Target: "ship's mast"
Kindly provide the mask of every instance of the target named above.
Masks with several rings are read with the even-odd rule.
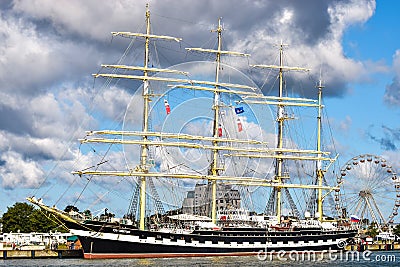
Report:
[[[322,87],[322,82],[320,79],[318,86],[317,85],[318,91],[318,115],[317,119],[318,123],[317,128],[317,146],[318,158],[321,158],[321,140],[322,118],[322,93],[323,85]],[[317,206],[318,214],[318,218],[321,223],[323,219],[323,203],[322,188],[319,188],[318,191]],[[324,172],[322,168],[322,163],[321,159],[317,159],[317,175],[318,185],[322,187],[324,176]]]
[[[285,108],[286,104],[281,101],[284,99],[283,90],[283,75],[284,71],[309,71],[308,69],[296,67],[292,67],[284,66],[284,62],[283,57],[285,44],[281,41],[279,45],[279,65],[252,65],[253,67],[279,69],[279,90],[278,94],[277,115],[278,132],[277,135],[277,149],[275,173],[275,179],[277,183],[283,185],[284,177],[283,167],[284,159],[282,149],[283,149],[284,131],[284,122],[288,119],[285,114]],[[273,188],[272,194],[276,194],[276,204],[275,211],[277,218],[279,224],[281,222],[282,198],[282,187],[278,186]]]
[[[218,46],[216,56],[216,61],[215,80],[214,103],[213,107],[214,113],[214,117],[213,134],[214,138],[219,138],[219,107],[220,103],[219,102],[220,94],[218,91],[218,87],[220,67],[221,61],[222,33],[221,18],[219,18],[218,23],[218,27],[215,31],[217,32],[218,38]],[[212,197],[211,218],[213,223],[216,223],[216,209],[217,187],[217,180],[212,180],[211,183],[211,193]],[[211,174],[216,177],[219,173],[218,165],[218,150],[214,149],[212,152],[212,157]],[[214,146],[218,146],[218,141],[214,140],[213,143]]]
[[[146,27],[145,48],[144,64],[143,77],[144,75],[143,84],[143,97],[144,101],[143,120],[142,132],[146,133],[149,129],[149,100],[149,82],[146,78],[148,77],[148,73],[147,69],[149,60],[149,45],[150,37],[149,39],[150,31],[150,15],[149,6],[150,5],[146,4]],[[143,231],[145,227],[145,223],[146,187],[146,176],[140,177],[140,181],[139,216],[139,228]],[[147,164],[148,150],[148,145],[146,144],[141,145],[140,169],[144,172],[148,172]],[[143,141],[147,141],[148,137],[145,135],[142,136]]]
[[[103,67],[116,69],[136,71],[143,71],[143,75],[139,76],[140,75],[112,74],[94,74],[95,77],[117,78],[141,80],[143,83],[143,92],[142,94],[144,102],[143,107],[143,119],[141,141],[140,164],[134,169],[140,174],[136,176],[140,178],[139,209],[139,228],[144,231],[145,225],[146,189],[146,178],[150,167],[148,163],[149,145],[150,140],[148,139],[149,125],[149,106],[151,95],[149,81],[155,81],[174,82],[174,79],[159,77],[149,76],[149,72],[160,72],[185,74],[180,71],[151,68],[148,66],[150,57],[149,56],[149,45],[151,39],[161,39],[179,42],[182,39],[174,37],[151,34],[150,25],[150,15],[149,6],[147,3],[145,16],[146,22],[146,33],[116,32],[111,33],[116,36],[122,36],[130,38],[138,38],[136,37],[144,38],[145,42],[144,57],[144,63],[143,67],[139,67],[122,65],[102,65]]]
[[[215,148],[216,149],[212,149],[212,162],[210,168],[211,175],[215,177],[219,176],[219,170],[221,170],[219,165],[218,154],[219,149],[218,148],[220,140],[218,140],[220,137],[220,131],[223,129],[220,129],[219,115],[220,103],[220,86],[224,86],[219,83],[220,70],[221,66],[221,55],[249,56],[248,54],[230,51],[222,51],[222,34],[223,28],[221,24],[221,17],[218,20],[218,28],[210,32],[217,32],[217,39],[218,43],[217,50],[210,49],[194,48],[187,48],[187,50],[192,51],[197,51],[209,53],[214,53],[216,56],[215,83],[214,88],[214,99],[213,108],[214,112],[213,131],[213,135],[214,139],[212,143]],[[213,223],[216,223],[216,217],[217,211],[216,207],[217,191],[217,179],[211,179],[211,218]]]
[[[284,105],[278,105],[277,116],[278,127],[277,146],[278,150],[283,148],[283,132],[285,116],[284,111]],[[279,73],[279,90],[278,97],[283,97],[283,47],[284,45],[281,41],[279,52],[280,56]],[[280,187],[277,187],[276,190],[277,199],[276,200],[276,215],[278,219],[278,223],[282,222],[281,221],[281,212],[282,192]],[[277,158],[275,174],[275,179],[279,182],[277,183],[282,183],[283,165],[283,158]],[[276,154],[280,155],[283,153],[279,152]]]

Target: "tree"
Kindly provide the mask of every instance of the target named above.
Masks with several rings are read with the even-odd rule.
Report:
[[[400,224],[397,224],[393,231],[394,234],[398,236],[400,236]]]
[[[85,210],[83,213],[84,217],[85,215],[85,220],[91,220],[92,218],[92,214],[90,210]]]
[[[79,212],[79,209],[76,207],[72,205],[69,205],[63,210],[68,213],[72,211],[77,212]]]
[[[7,212],[3,214],[1,221],[3,225],[3,232],[17,232],[19,231],[23,233],[34,232],[49,232],[50,230],[55,231],[63,231],[55,221],[49,219],[42,210],[36,208],[32,205],[26,203],[16,202],[12,207],[8,207]]]
[[[378,232],[379,232],[377,227],[375,223],[372,223],[368,228],[366,232],[366,234],[372,237],[373,239],[377,234],[378,236]]]
[[[33,206],[25,203],[15,203],[13,207],[8,207],[7,212],[3,214],[2,220],[3,228],[3,232],[31,232],[31,225],[30,216],[33,214],[34,208]]]
[[[32,225],[31,230],[33,232],[48,232],[53,231],[66,232],[54,218],[54,217],[53,216],[49,216],[46,212],[40,209],[35,209],[33,213],[30,218],[31,224]]]

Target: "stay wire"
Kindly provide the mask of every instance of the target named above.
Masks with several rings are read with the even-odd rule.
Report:
[[[88,179],[87,177],[87,181],[84,187],[79,195],[75,201],[73,205],[75,206],[77,202],[78,202],[81,197],[83,193],[86,189],[90,182],[94,176],[95,175],[91,175]],[[101,161],[96,166],[95,171],[97,171],[100,165],[104,163],[104,160],[111,148],[113,144],[114,143],[111,143],[108,148],[106,152],[103,156]]]

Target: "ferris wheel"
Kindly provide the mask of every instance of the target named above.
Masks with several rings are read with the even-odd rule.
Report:
[[[336,208],[338,212],[344,218],[350,217],[353,222],[375,223],[379,226],[394,223],[394,219],[398,214],[398,209],[400,206],[400,182],[394,169],[385,159],[379,156],[367,154],[363,154],[352,158],[341,169],[340,176],[336,179],[341,190],[336,190],[335,194]]]

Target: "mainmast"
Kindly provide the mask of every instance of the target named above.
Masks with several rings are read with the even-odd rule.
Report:
[[[215,31],[217,32],[218,40],[218,46],[216,56],[215,82],[216,82],[214,94],[214,104],[213,106],[214,114],[213,137],[216,138],[220,137],[218,132],[220,127],[219,124],[219,102],[220,94],[218,91],[218,87],[220,67],[221,61],[222,33],[221,18],[218,18],[218,27]],[[212,180],[211,183],[211,193],[212,197],[211,218],[213,223],[216,223],[216,207],[217,185],[217,180]],[[216,177],[219,173],[218,158],[218,149],[214,149],[212,152],[212,157],[211,174]],[[214,146],[218,146],[218,141],[214,140],[213,143]]]
[[[218,19],[218,28],[210,32],[217,32],[218,43],[217,50],[210,49],[194,48],[187,48],[187,50],[192,51],[197,51],[216,54],[215,84],[214,89],[214,99],[213,108],[214,112],[213,125],[213,135],[214,139],[212,145],[217,148],[212,150],[212,162],[210,168],[210,172],[213,177],[218,176],[221,169],[219,165],[218,154],[219,149],[217,149],[219,142],[221,127],[219,120],[220,106],[220,85],[219,80],[221,65],[221,55],[250,56],[247,54],[230,51],[222,51],[222,34],[223,28],[221,24],[221,18]],[[216,210],[217,188],[217,180],[214,179],[210,181],[211,183],[211,218],[213,223],[216,223],[216,216],[217,212]]]

